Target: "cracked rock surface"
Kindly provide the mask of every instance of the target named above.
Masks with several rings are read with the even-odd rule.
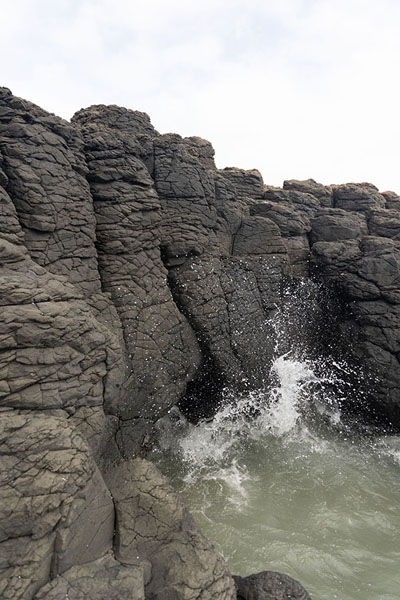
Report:
[[[191,419],[212,414],[225,389],[241,393],[267,386],[276,341],[273,318],[288,283],[313,276],[334,289],[344,306],[339,329],[354,340],[351,350],[356,361],[374,377],[372,399],[377,414],[400,428],[400,197],[366,183],[325,186],[314,181],[285,181],[281,189],[265,185],[258,170],[216,169],[212,144],[200,138],[157,133],[146,114],[119,107],[99,105],[80,110],[69,123],[0,87],[0,535],[0,595],[6,599],[101,598],[106,588],[108,598],[234,598],[233,582],[220,556],[194,525],[178,497],[151,464],[133,457],[145,453],[160,419],[177,403]]]
[[[115,500],[117,519],[116,544],[116,557],[124,564],[152,563],[147,570],[146,597],[150,600],[160,600],[166,598],[173,598],[177,600],[214,599],[228,600],[236,597],[233,581],[222,558],[199,530],[183,504],[182,500],[152,463],[139,458],[125,462],[105,475],[105,480]]]
[[[237,596],[238,600],[311,600],[310,596],[297,580],[292,578],[287,575],[272,571],[265,571],[245,577],[234,576],[237,592]]]

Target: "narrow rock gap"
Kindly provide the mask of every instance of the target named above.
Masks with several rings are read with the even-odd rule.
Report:
[[[207,347],[206,343],[202,339],[201,332],[197,331],[195,326],[191,321],[190,316],[181,302],[174,283],[171,273],[172,267],[168,265],[168,254],[165,247],[161,247],[160,252],[162,261],[167,270],[167,283],[171,293],[174,302],[178,310],[185,318],[195,333],[201,352],[202,358],[202,362],[197,374],[192,380],[187,383],[186,390],[184,394],[178,402],[178,407],[189,421],[195,423],[203,419],[208,419],[213,417],[218,409],[221,405],[223,398],[223,394],[226,384],[226,380]]]

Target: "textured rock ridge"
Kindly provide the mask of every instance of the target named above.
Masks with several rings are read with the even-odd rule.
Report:
[[[343,335],[351,336],[353,357],[375,381],[370,400],[379,416],[400,427],[400,260],[400,197],[366,183],[324,186],[313,181],[285,181],[282,189],[265,185],[258,170],[216,169],[212,144],[200,138],[157,133],[146,114],[114,106],[98,105],[79,111],[69,123],[0,88],[0,446],[1,450],[0,525],[0,595],[6,599],[99,598],[122,598],[227,599],[236,597],[234,584],[221,557],[197,529],[175,492],[151,464],[135,456],[145,454],[157,421],[176,404],[192,419],[213,413],[226,387],[235,393],[267,386],[276,341],[273,318],[288,282],[314,276],[333,288],[344,308],[338,328]]]
[[[1,460],[0,481],[0,594],[5,600],[59,598],[144,598],[152,556],[142,555],[139,563],[126,565],[116,559],[115,533],[116,507],[100,470],[137,450],[148,427],[176,402],[201,361],[195,333],[173,301],[167,281],[167,271],[161,259],[159,225],[159,201],[146,167],[134,156],[128,136],[107,136],[109,123],[89,141],[87,133],[2,89],[0,95],[0,277],[1,281],[0,302],[0,434]],[[175,598],[234,598],[234,584],[220,556],[194,525],[182,553],[189,565],[193,538],[199,537],[208,561],[202,565],[197,588],[196,578],[180,580]],[[157,503],[155,497],[142,531],[152,535],[154,510]],[[140,131],[154,131],[144,115],[133,113]],[[99,147],[110,160],[96,176]],[[158,556],[154,572],[166,570],[168,557]],[[171,489],[164,491],[163,502],[174,495]]]

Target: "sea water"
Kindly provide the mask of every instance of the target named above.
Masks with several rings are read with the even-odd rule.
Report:
[[[160,434],[160,446],[153,457],[176,489],[180,491],[203,532],[213,541],[225,558],[232,573],[243,576],[263,570],[277,570],[298,579],[315,600],[400,600],[400,438],[357,431],[345,425],[338,400],[330,390],[335,386],[323,385],[336,377],[344,365],[326,363],[324,369],[290,351],[277,356],[272,366],[272,387],[235,398],[227,391],[224,402],[212,421],[192,425],[174,413]]]

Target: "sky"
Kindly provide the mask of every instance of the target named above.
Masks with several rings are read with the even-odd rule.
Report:
[[[261,170],[265,183],[280,186],[284,179],[314,179],[325,184],[370,180],[382,191],[390,189],[400,194],[400,0],[12,0],[0,0],[2,19],[0,85],[68,120],[78,109],[94,104],[117,104],[148,113],[156,129],[162,133],[173,132],[186,136],[197,135],[213,142],[217,167],[233,166]]]

